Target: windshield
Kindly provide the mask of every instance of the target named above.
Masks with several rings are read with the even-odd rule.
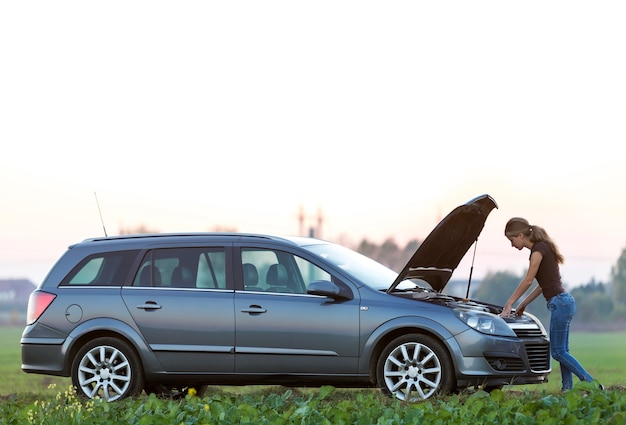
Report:
[[[305,246],[304,248],[352,276],[354,280],[377,290],[386,290],[399,274],[385,266],[363,255],[342,246],[333,244],[317,244],[315,245]]]

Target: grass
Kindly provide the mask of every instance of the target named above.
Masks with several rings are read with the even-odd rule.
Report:
[[[626,332],[584,333],[570,333],[570,351],[590,374],[607,388],[626,385],[626,370],[624,366],[626,362]],[[531,390],[540,388],[551,392],[560,390],[561,384],[559,363],[552,360],[552,372],[549,377],[548,385],[538,385],[523,387]],[[578,382],[578,378],[574,377],[574,383]]]
[[[623,388],[626,384],[626,371],[623,366],[626,362],[626,332],[608,332],[606,333],[573,333],[570,337],[570,349],[572,353],[590,373],[595,378],[608,388],[616,387]],[[57,394],[60,388],[68,388],[71,382],[69,378],[25,373],[21,371],[21,354],[20,339],[22,328],[8,327],[0,327],[0,396],[5,396],[13,394],[25,395],[29,393],[53,396]],[[507,387],[504,391],[523,391],[521,390],[556,392],[560,390],[560,373],[557,362],[553,362],[553,370],[546,385],[515,386]],[[240,393],[248,391],[272,391],[272,388],[224,387],[220,389],[226,392]]]
[[[0,327],[0,377],[0,396],[15,394],[33,393],[54,395],[58,392],[58,388],[67,388],[71,382],[69,378],[55,377],[44,375],[32,374],[28,374],[21,371],[21,352],[20,339],[23,328],[7,327]],[[57,389],[48,389],[52,384],[56,384]]]

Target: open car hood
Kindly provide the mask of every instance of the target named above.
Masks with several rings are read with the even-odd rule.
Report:
[[[445,217],[431,232],[421,244],[387,291],[389,293],[393,291],[402,280],[418,278],[428,282],[435,291],[440,292],[444,289],[454,271],[470,247],[477,239],[483,228],[487,217],[492,210],[498,206],[491,196],[485,194],[477,197],[456,208]]]

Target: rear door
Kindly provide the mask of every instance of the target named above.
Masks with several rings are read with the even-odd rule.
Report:
[[[230,249],[224,246],[197,247],[152,249],[145,254],[132,285],[122,288],[122,295],[128,309],[145,339],[160,361],[165,370],[171,372],[215,373],[232,373],[234,369],[234,294],[232,282]]]
[[[241,273],[235,273],[238,284],[235,296],[236,338],[236,360],[235,369],[238,374],[356,374],[359,352],[359,300],[355,293],[352,299],[337,301],[329,298],[305,294],[307,285],[314,280],[334,280],[332,276],[321,267],[297,255],[281,250],[262,247],[242,246],[239,255],[235,254],[234,265]]]

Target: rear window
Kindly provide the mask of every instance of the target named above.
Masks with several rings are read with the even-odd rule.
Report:
[[[80,262],[67,276],[62,282],[60,286],[122,286],[129,275],[130,269],[138,254],[139,250],[125,250],[94,254],[87,257]]]

